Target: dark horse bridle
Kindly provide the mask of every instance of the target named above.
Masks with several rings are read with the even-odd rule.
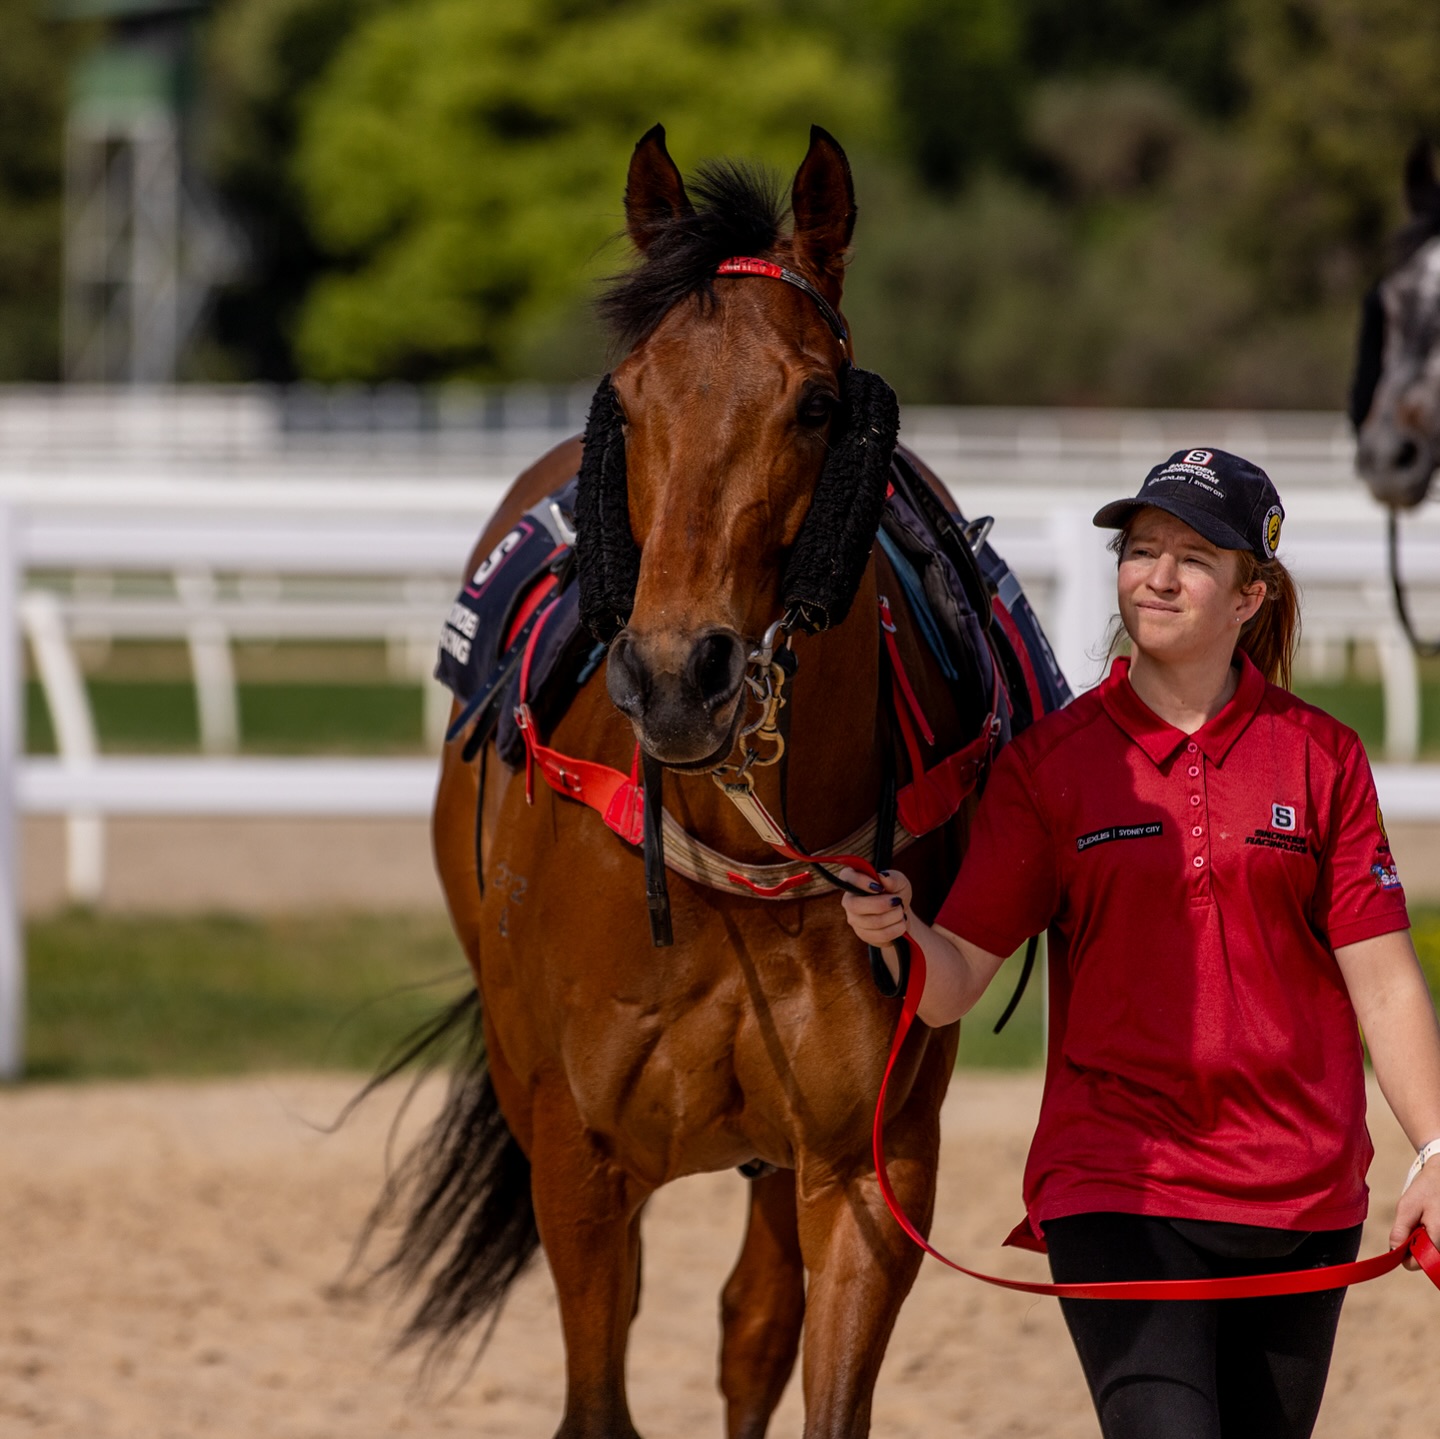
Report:
[[[1387,544],[1389,579],[1398,619],[1415,655],[1422,660],[1440,657],[1440,639],[1428,640],[1419,636],[1410,613],[1407,595],[1400,572],[1399,553],[1399,512],[1392,506],[1388,510],[1387,533]]]

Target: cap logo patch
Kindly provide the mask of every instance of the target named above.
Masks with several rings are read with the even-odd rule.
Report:
[[[1194,449],[1186,453],[1181,463],[1207,467],[1211,465],[1215,454],[1211,451],[1200,449]]]
[[[1283,513],[1279,505],[1272,505],[1267,512],[1262,526],[1262,545],[1267,559],[1273,559],[1276,554],[1280,537]]]

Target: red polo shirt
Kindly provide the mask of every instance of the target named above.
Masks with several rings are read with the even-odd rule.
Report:
[[[935,922],[992,953],[1009,954],[1028,936],[1049,926],[1050,1029],[1044,1097],[1023,1181],[1028,1222],[1010,1238],[1032,1248],[1047,1218],[1104,1210],[1304,1229],[1346,1228],[1365,1217],[1369,1159],[1361,1042],[1334,948],[1409,926],[1364,749],[1352,730],[1265,680],[1243,655],[1237,692],[1221,713],[1189,737],[1147,709],[1128,682],[1128,660],[1116,660],[1104,684],[1033,726],[1000,754],[977,813],[964,864]]]

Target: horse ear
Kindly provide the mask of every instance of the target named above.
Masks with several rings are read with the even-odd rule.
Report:
[[[800,268],[821,282],[823,288],[834,291],[827,297],[838,302],[842,282],[846,252],[852,237],[857,213],[851,171],[845,152],[833,136],[819,126],[812,126],[809,150],[796,175],[792,192],[795,257]]]
[[[1440,214],[1440,184],[1436,177],[1432,149],[1428,139],[1421,137],[1414,142],[1406,158],[1404,177],[1406,201],[1413,218],[1429,218]]]
[[[680,173],[666,149],[664,125],[656,124],[637,143],[630,162],[624,199],[628,234],[638,250],[644,253],[668,222],[694,213]]]

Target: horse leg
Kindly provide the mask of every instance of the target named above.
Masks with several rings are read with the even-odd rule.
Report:
[[[751,1181],[749,1219],[741,1253],[723,1291],[720,1386],[727,1404],[727,1439],[762,1439],[794,1366],[805,1310],[804,1267],[798,1238],[794,1172],[781,1170]]]
[[[628,1411],[624,1375],[628,1331],[638,1306],[640,1271],[640,1215],[649,1191],[605,1156],[585,1129],[563,1079],[541,1085],[533,1106],[531,1138],[532,1190],[538,1228],[557,1292],[566,1351],[567,1390],[564,1417],[554,1439],[639,1439]]]
[[[922,1255],[887,1211],[873,1168],[868,1165],[845,1173],[821,1164],[803,1165],[798,1175],[799,1235],[809,1279],[806,1303],[803,1360],[805,1411],[804,1439],[860,1439],[869,1434],[873,1391],[882,1359],[901,1304],[914,1281]],[[939,1136],[938,1099],[932,1103],[912,1102],[887,1125],[888,1173],[900,1204],[924,1232],[933,1214]]]

